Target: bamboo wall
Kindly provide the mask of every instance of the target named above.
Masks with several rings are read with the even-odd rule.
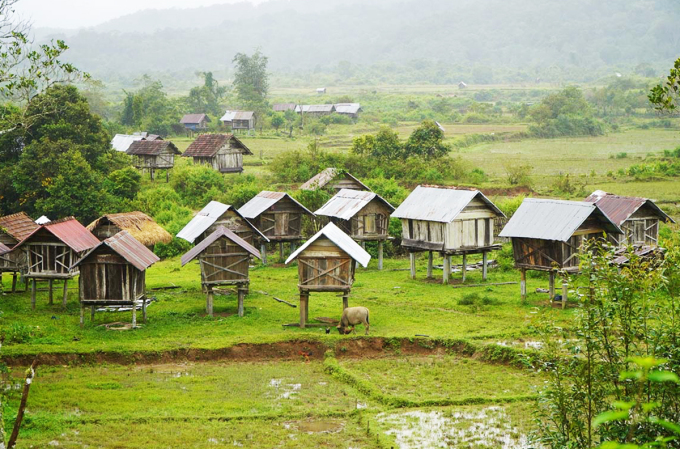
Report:
[[[140,271],[116,254],[93,254],[80,264],[80,299],[87,301],[115,301],[130,302],[139,299],[145,295],[145,272]]]

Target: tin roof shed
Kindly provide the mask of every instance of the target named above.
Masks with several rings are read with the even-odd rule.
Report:
[[[473,199],[478,198],[488,205],[499,216],[504,217],[504,213],[480,191],[476,190],[427,186],[418,186],[395,211],[391,216],[400,219],[408,219],[449,223],[453,221],[456,217]]]
[[[192,243],[224,214],[231,209],[247,223],[252,229],[267,242],[270,241],[242,215],[237,209],[232,206],[215,201],[212,201],[202,209],[176,236]]]
[[[234,233],[234,232],[223,226],[219,226],[217,229],[197,245],[181,257],[181,262],[182,266],[186,265],[197,257],[207,248],[221,237],[225,237],[242,248],[255,257],[259,259],[261,258],[260,252],[247,242]]]
[[[674,223],[675,221],[658,207],[654,202],[646,198],[624,196],[620,196],[608,193],[601,190],[597,190],[584,200],[587,202],[596,204],[614,223],[620,226],[634,214],[638,210],[645,205],[651,208],[658,215],[661,220]]]
[[[344,220],[349,220],[359,212],[375,198],[384,203],[392,213],[395,209],[392,205],[374,192],[366,191],[359,191],[348,189],[342,189],[319,209],[314,214],[338,218]]]
[[[288,264],[297,258],[300,253],[313,243],[320,238],[325,237],[336,245],[346,253],[354,260],[364,267],[367,267],[371,257],[366,251],[349,236],[332,223],[329,223],[306,242],[292,254],[290,256],[285,263]]]
[[[285,198],[289,199],[299,206],[303,211],[310,215],[314,216],[314,214],[291,196],[284,192],[262,191],[239,209],[238,212],[247,219],[253,219],[255,218],[267,210],[279,201]]]
[[[101,246],[107,246],[140,271],[144,271],[152,265],[160,260],[156,255],[126,231],[122,231],[115,235],[101,242],[89,251],[78,261],[71,267],[74,268],[79,265]]]

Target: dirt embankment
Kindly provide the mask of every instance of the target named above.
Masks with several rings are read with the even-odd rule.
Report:
[[[225,348],[213,349],[194,349],[190,348],[155,352],[136,352],[130,353],[108,352],[78,353],[56,353],[33,355],[4,356],[2,361],[10,366],[29,366],[36,357],[39,365],[69,365],[110,363],[127,365],[136,364],[144,365],[183,362],[226,361],[249,362],[277,360],[322,360],[326,351],[332,349],[338,358],[354,358],[379,357],[384,355],[405,354],[443,354],[447,351],[464,352],[469,350],[464,343],[458,345],[444,344],[424,338],[418,339],[388,339],[376,337],[362,337],[326,342],[315,340],[299,340],[262,344],[241,344]]]

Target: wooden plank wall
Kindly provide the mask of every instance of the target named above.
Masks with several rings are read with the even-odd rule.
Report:
[[[334,291],[347,290],[352,285],[354,276],[354,263],[350,256],[339,248],[328,239],[323,238],[316,241],[302,252],[298,257],[299,282],[301,287],[307,287],[311,290],[321,290]]]
[[[208,247],[199,257],[202,273],[202,278],[204,283],[219,283],[225,281],[229,282],[240,281],[248,281],[249,277],[249,270],[250,254],[245,250],[228,239],[224,237],[222,237]]]
[[[96,254],[91,256],[80,265],[80,294],[81,300],[93,300],[120,301],[127,302],[136,300],[145,294],[145,272],[138,270],[116,254]]]
[[[357,214],[351,220],[351,236],[357,238],[362,238],[386,239],[388,236],[390,210],[381,202],[375,199],[368,204]]]

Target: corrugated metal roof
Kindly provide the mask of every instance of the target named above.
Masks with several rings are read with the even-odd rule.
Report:
[[[318,215],[333,217],[345,220],[349,220],[359,212],[367,205],[376,198],[387,206],[392,213],[395,210],[393,206],[374,192],[358,191],[350,189],[342,189],[319,209],[314,213]]]
[[[155,254],[126,231],[122,231],[103,241],[89,251],[78,261],[74,264],[72,268],[78,266],[84,261],[95,251],[102,246],[106,246],[110,248],[115,252],[140,271],[144,271],[152,265],[160,260]]]
[[[22,240],[15,248],[21,246],[40,230],[44,229],[48,231],[56,237],[62,242],[78,253],[88,250],[96,246],[100,243],[96,237],[73,217],[69,217],[59,220],[50,222],[38,227],[29,235]]]
[[[44,215],[42,215],[42,216],[35,220],[35,223],[39,225],[45,224],[50,222],[51,220],[47,217]]]
[[[11,251],[9,247],[0,242],[0,255],[3,255]]]
[[[185,114],[180,121],[181,124],[200,124],[200,122],[204,119],[205,119],[209,122],[210,121],[209,117],[205,114]]]
[[[284,112],[288,110],[293,110],[297,107],[297,103],[278,103],[273,105],[272,109],[276,112]]]
[[[355,177],[348,172],[343,172],[336,168],[332,168],[325,169],[300,186],[300,190],[316,190],[325,186],[339,175],[345,175],[356,182],[368,191],[372,190]]]
[[[27,237],[33,232],[39,228],[39,225],[34,222],[25,212],[20,212],[15,214],[0,217],[0,229],[8,234],[18,242],[21,241]]]
[[[131,143],[126,153],[130,155],[158,155],[168,147],[174,154],[181,154],[177,147],[170,141],[162,140],[139,140]]]
[[[234,147],[239,148],[243,150],[243,154],[252,155],[252,152],[237,138],[231,134],[201,134],[192,142],[183,154],[186,157],[213,157],[217,152],[221,148],[229,143],[233,144]]]
[[[238,212],[247,219],[254,219],[274,205],[282,199],[287,197],[291,200],[307,213],[313,216],[315,215],[291,196],[284,192],[262,191],[239,209]]]
[[[295,112],[300,113],[300,112],[307,113],[331,113],[335,111],[335,106],[332,104],[323,104],[321,105],[299,105],[295,107]]]
[[[505,216],[483,193],[477,190],[449,188],[421,186],[417,186],[416,188],[396,210],[392,215],[392,217],[403,219],[410,219],[450,223],[474,198],[478,197],[490,207],[494,212],[500,216]]]
[[[361,111],[361,105],[358,103],[340,103],[335,105],[335,112],[342,114],[356,114]]]
[[[499,237],[514,238],[528,238],[559,241],[567,242],[575,232],[591,215],[595,214],[603,224],[603,228],[612,233],[621,233],[620,229],[593,203],[570,201],[526,198],[500,233]]]
[[[326,237],[361,265],[366,268],[371,258],[371,256],[364,249],[338,227],[332,223],[328,223],[325,227],[312,237],[293,253],[285,262],[287,264],[297,258],[299,254],[315,241],[322,237]]]
[[[136,135],[116,134],[111,141],[111,146],[117,151],[126,152],[132,143],[136,141],[141,141],[144,137],[141,135]]]
[[[205,239],[181,257],[181,264],[183,266],[192,261],[210,245],[222,237],[227,238],[247,251],[251,254],[261,260],[261,256],[259,251],[232,231],[222,226],[220,226]]]
[[[642,206],[646,205],[655,211],[661,220],[666,221],[675,222],[652,201],[646,198],[624,196],[620,196],[608,193],[601,190],[597,190],[584,200],[587,202],[594,203],[616,224],[620,226],[634,214]]]
[[[264,240],[268,242],[269,240],[256,228],[236,209],[230,205],[226,205],[216,201],[212,201],[202,209],[176,236],[185,240],[191,243],[217,221],[224,213],[231,209],[238,215],[243,218],[245,223]]]
[[[252,119],[254,115],[254,111],[231,111],[227,110],[224,115],[220,119],[220,121],[227,122],[231,122],[234,120],[248,120]]]

